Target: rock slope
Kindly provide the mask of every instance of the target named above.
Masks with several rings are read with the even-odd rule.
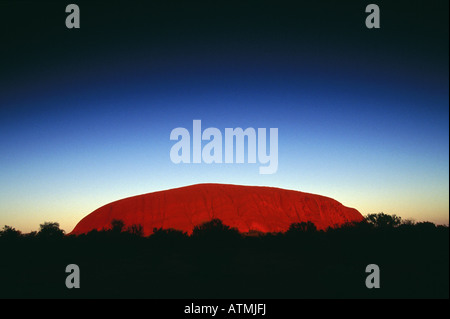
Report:
[[[99,208],[82,219],[73,230],[71,234],[83,234],[95,229],[100,230],[109,228],[113,219],[120,219],[128,226],[139,223],[143,228],[145,235],[150,235],[154,228],[171,228],[184,231],[190,234],[195,226],[217,217],[226,225],[237,228],[242,232],[253,230],[264,232],[273,232],[286,231],[292,223],[309,221],[314,223],[318,229],[324,229],[341,225],[348,222],[357,222],[363,220],[363,216],[355,209],[346,207],[337,201],[328,197],[296,191],[270,187],[230,185],[226,184],[199,184],[190,186],[144,194],[123,199],[110,203]]]

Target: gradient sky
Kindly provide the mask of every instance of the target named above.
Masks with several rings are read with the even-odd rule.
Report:
[[[32,3],[16,1],[0,3],[0,226],[8,225],[25,232],[37,230],[44,221],[56,221],[69,233],[80,219],[102,205],[126,197],[164,189],[206,182],[272,186],[325,195],[365,214],[382,212],[420,221],[449,224],[449,90],[448,1],[416,1],[376,2],[381,8],[381,30],[370,30],[365,27],[365,6],[371,2],[349,1],[344,5],[329,1],[318,1],[314,4],[277,1],[219,2],[185,1],[153,1],[147,5],[120,1],[94,4],[80,1],[81,29],[65,29],[65,5],[57,2]],[[226,127],[278,128],[279,165],[276,175],[259,175],[258,164],[173,164],[168,153],[175,142],[169,139],[171,129],[185,126],[191,133],[193,119],[202,119],[202,128],[215,127],[223,132]]]

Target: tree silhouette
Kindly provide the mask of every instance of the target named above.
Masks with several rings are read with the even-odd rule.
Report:
[[[194,228],[191,236],[194,238],[199,238],[204,239],[206,238],[212,240],[222,240],[226,239],[230,240],[240,238],[241,234],[237,228],[233,228],[229,226],[224,224],[221,220],[216,218],[209,221],[196,226]]]
[[[10,226],[5,225],[3,228],[4,229],[0,231],[0,237],[6,239],[13,239],[13,240],[18,238],[21,237],[21,232]]]
[[[390,228],[399,226],[402,222],[401,217],[395,215],[390,215],[382,213],[377,213],[379,214],[370,214],[366,216],[366,221],[370,224],[377,228]]]
[[[317,231],[317,228],[314,223],[313,223],[309,221],[308,222],[304,222],[296,223],[291,224],[287,232],[286,231],[287,234],[302,233],[313,233]]]
[[[142,225],[138,224],[133,224],[127,228],[127,232],[134,236],[141,237],[145,236],[144,235],[144,231]]]
[[[434,223],[428,222],[420,222],[415,224],[416,229],[419,229],[420,231],[427,232],[427,231],[430,232],[435,230],[436,229],[436,225]]]
[[[111,231],[116,234],[121,233],[124,229],[125,225],[123,221],[118,219],[113,219],[111,222]]]
[[[44,222],[44,224],[40,224],[40,229],[37,235],[38,238],[49,239],[56,239],[64,237],[65,231],[61,229],[59,223],[55,222]]]

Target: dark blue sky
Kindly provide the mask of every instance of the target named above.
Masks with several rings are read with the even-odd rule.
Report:
[[[47,219],[58,221],[69,232],[78,220],[103,204],[128,196],[202,182],[276,186],[330,196],[364,214],[383,212],[414,219],[448,223],[449,192],[448,5],[446,1],[379,3],[381,11],[381,30],[370,30],[365,27],[365,3],[350,1],[345,5],[324,1],[306,5],[301,2],[184,2],[159,2],[145,5],[114,2],[107,5],[79,2],[81,13],[81,30],[66,30],[64,4],[7,2],[1,6],[2,73],[0,79],[0,222],[28,231]],[[168,154],[174,142],[168,138],[172,129],[183,126],[191,131],[193,119],[202,119],[202,128],[215,127],[223,132],[226,127],[279,128],[279,162],[277,174],[258,175],[259,164],[173,164]]]

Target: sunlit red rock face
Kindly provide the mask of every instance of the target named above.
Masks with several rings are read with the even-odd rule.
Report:
[[[335,200],[327,197],[297,191],[268,187],[231,185],[223,184],[200,184],[150,193],[127,198],[116,201],[99,208],[81,220],[73,230],[71,234],[80,234],[95,230],[109,229],[113,219],[120,219],[128,226],[139,223],[143,228],[145,235],[149,235],[153,232],[153,228],[171,228],[181,230],[190,234],[195,226],[217,217],[226,225],[237,228],[242,232],[253,230],[268,232],[286,231],[292,223],[310,221],[314,223],[318,229],[324,229],[350,222],[357,222],[363,220],[363,216],[355,209],[346,207]]]

